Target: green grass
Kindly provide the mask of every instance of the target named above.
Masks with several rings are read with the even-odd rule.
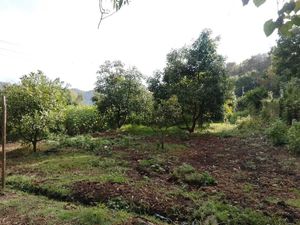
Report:
[[[128,133],[134,135],[136,135],[151,136],[155,135],[155,131],[151,128],[146,126],[140,125],[134,125],[128,124],[130,125],[125,125],[120,128],[120,131],[126,133]]]
[[[220,224],[233,225],[242,224],[261,225],[265,225],[269,224],[276,225],[281,225],[288,224],[283,220],[278,218],[265,216],[264,214],[250,209],[242,209],[232,205],[223,203],[219,201],[209,200],[202,204],[199,208],[195,210],[193,215],[193,219],[198,221],[200,225],[205,222],[207,224]]]
[[[293,189],[292,192],[294,192],[296,197],[297,198],[292,199],[288,199],[287,202],[287,204],[293,207],[300,209],[300,189]]]
[[[79,181],[92,181],[102,183],[110,182],[119,183],[124,183],[128,182],[128,178],[125,173],[128,169],[127,164],[124,160],[105,157],[99,157],[91,154],[78,152],[80,153],[66,153],[66,155],[51,155],[46,158],[44,157],[37,156],[35,160],[31,157],[31,160],[14,167],[14,172],[10,172],[11,175],[7,177],[7,183],[12,187],[17,189],[34,193],[39,193],[53,198],[66,199],[69,197],[71,190],[72,184]]]
[[[168,199],[178,195],[180,200],[172,203],[170,213],[177,214],[186,219],[189,225],[195,220],[199,224],[209,224],[209,220],[215,221],[219,224],[249,224],[258,225],[269,224],[280,225],[285,223],[278,219],[266,216],[253,210],[241,208],[226,201],[223,193],[217,192],[207,192],[201,186],[215,185],[217,181],[205,171],[199,171],[189,164],[182,164],[179,157],[190,149],[184,144],[167,143],[165,151],[159,150],[152,136],[149,140],[143,136],[150,135],[145,127],[133,128],[142,133],[136,136],[131,133],[122,133],[110,138],[92,138],[97,143],[104,143],[109,146],[112,154],[94,154],[102,151],[89,151],[86,147],[81,148],[84,144],[85,139],[81,137],[72,139],[73,144],[66,148],[58,146],[55,152],[45,150],[35,154],[22,150],[12,153],[9,158],[8,187],[13,189],[36,194],[36,196],[17,191],[17,197],[0,202],[0,217],[10,210],[15,210],[17,215],[27,215],[31,224],[114,224],[119,225],[135,216],[133,212],[143,216],[149,215],[147,201],[137,210],[131,204],[131,199],[124,200],[124,196],[113,197],[105,202],[106,206],[102,205],[87,207],[75,204],[71,197],[73,184],[80,181],[93,181],[101,183],[111,182],[116,183],[124,183],[138,191],[149,190],[149,185],[154,193],[152,197],[156,196]],[[254,128],[253,122],[248,122],[240,127],[228,124],[212,124],[209,132],[215,135],[226,134],[232,134],[248,127]],[[157,174],[177,178],[179,182],[167,182],[160,185]],[[139,167],[148,172],[155,173],[155,177],[130,174]],[[254,186],[247,184],[243,188],[244,193],[247,197],[253,192]],[[286,201],[290,206],[299,207],[299,196]],[[182,212],[182,201],[190,200],[192,204],[186,204],[186,212]],[[45,218],[46,222],[36,221],[41,218]],[[155,224],[160,224],[151,217]],[[249,167],[253,166],[249,160]],[[51,200],[42,196],[48,196]]]
[[[296,199],[291,199],[287,200],[287,204],[296,208],[300,209],[300,198]]]
[[[251,193],[252,192],[254,188],[252,184],[248,183],[243,186],[243,191],[246,193]]]
[[[12,195],[13,197],[0,202],[0,217],[17,218],[20,220],[24,219],[26,224],[66,224],[99,225],[97,224],[108,225],[120,224],[130,219],[134,215],[121,211],[114,211],[109,209],[102,205],[91,207],[86,207],[65,202],[61,202],[50,200],[48,198],[40,196],[36,196],[24,193],[7,190],[5,195]]]
[[[173,172],[173,177],[179,181],[180,181],[184,182],[188,184],[202,186],[206,186],[215,185],[216,183],[215,179],[207,172],[199,173],[195,168],[188,164],[185,164],[185,163],[180,166],[176,168],[175,169]]]
[[[237,126],[238,125],[227,123],[212,123],[205,131],[210,133],[213,134],[217,134],[224,133],[228,132],[228,133],[235,129]]]
[[[125,125],[120,128],[119,131],[133,135],[146,136],[156,136],[157,134],[157,132],[153,129],[151,127],[140,125],[136,125],[128,124],[130,125]],[[180,135],[184,133],[185,133],[185,131],[181,129],[180,130],[177,126],[173,126],[173,127],[168,128],[167,133],[169,135]]]
[[[238,137],[245,138],[260,135],[265,135],[266,124],[259,118],[255,118],[247,117],[240,120],[235,124],[225,123],[214,123],[210,124],[208,128],[200,131],[197,131],[201,133],[201,134],[206,133],[212,134],[221,137],[225,138],[228,137]]]

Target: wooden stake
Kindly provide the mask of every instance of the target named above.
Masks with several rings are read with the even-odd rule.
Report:
[[[3,97],[3,103],[2,107],[3,113],[2,130],[2,177],[1,175],[2,179],[1,178],[2,183],[1,188],[2,186],[2,191],[4,191],[5,185],[6,160],[6,154],[5,150],[6,144],[6,124],[7,116],[6,99],[4,95]]]

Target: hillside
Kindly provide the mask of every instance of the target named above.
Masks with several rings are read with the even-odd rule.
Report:
[[[93,94],[94,96],[94,91],[92,90],[88,91],[84,91],[79,89],[73,88],[74,89],[70,89],[80,95],[82,95],[83,99],[83,103],[86,105],[91,105],[93,104],[92,100]]]

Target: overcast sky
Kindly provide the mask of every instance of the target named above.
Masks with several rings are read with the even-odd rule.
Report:
[[[246,7],[242,6],[241,0],[132,0],[131,4],[103,22],[98,31],[97,26],[99,17],[98,0],[0,0],[0,81],[16,82],[24,74],[40,69],[51,78],[59,77],[74,87],[86,90],[92,89],[96,80],[96,70],[106,60],[121,59],[125,64],[137,66],[141,72],[150,77],[154,70],[164,68],[166,55],[172,48],[178,48],[195,40],[204,28],[211,28],[215,36],[222,36],[219,45],[219,52],[227,57],[227,61],[234,61],[239,62],[255,54],[267,52],[275,45],[276,35],[266,38],[263,32],[263,22],[276,16],[277,6],[275,0],[270,0],[258,9],[252,4]]]

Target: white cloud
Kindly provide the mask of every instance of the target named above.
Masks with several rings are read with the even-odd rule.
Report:
[[[219,49],[222,54],[227,56],[229,61],[240,61],[254,54],[268,51],[275,42],[276,35],[266,39],[262,29],[263,22],[277,14],[275,1],[269,1],[259,9],[252,6],[242,7],[240,0],[230,0],[224,1],[214,0],[132,0],[130,5],[103,22],[98,31],[97,26],[99,16],[97,0],[92,1],[76,0],[54,0],[50,1],[44,0],[34,0],[34,7],[24,8],[24,4],[19,7],[7,7],[3,10],[0,9],[0,40],[8,41],[15,44],[10,44],[0,41],[0,76],[0,80],[16,81],[22,75],[37,69],[41,69],[52,78],[59,77],[73,86],[84,89],[92,89],[96,78],[96,72],[99,65],[106,59],[120,59],[127,64],[136,65],[145,75],[151,75],[153,70],[161,68],[165,65],[165,56],[171,49],[180,47],[196,38],[203,28],[211,28],[215,35],[220,35],[221,39]],[[9,51],[1,49],[6,47]]]

